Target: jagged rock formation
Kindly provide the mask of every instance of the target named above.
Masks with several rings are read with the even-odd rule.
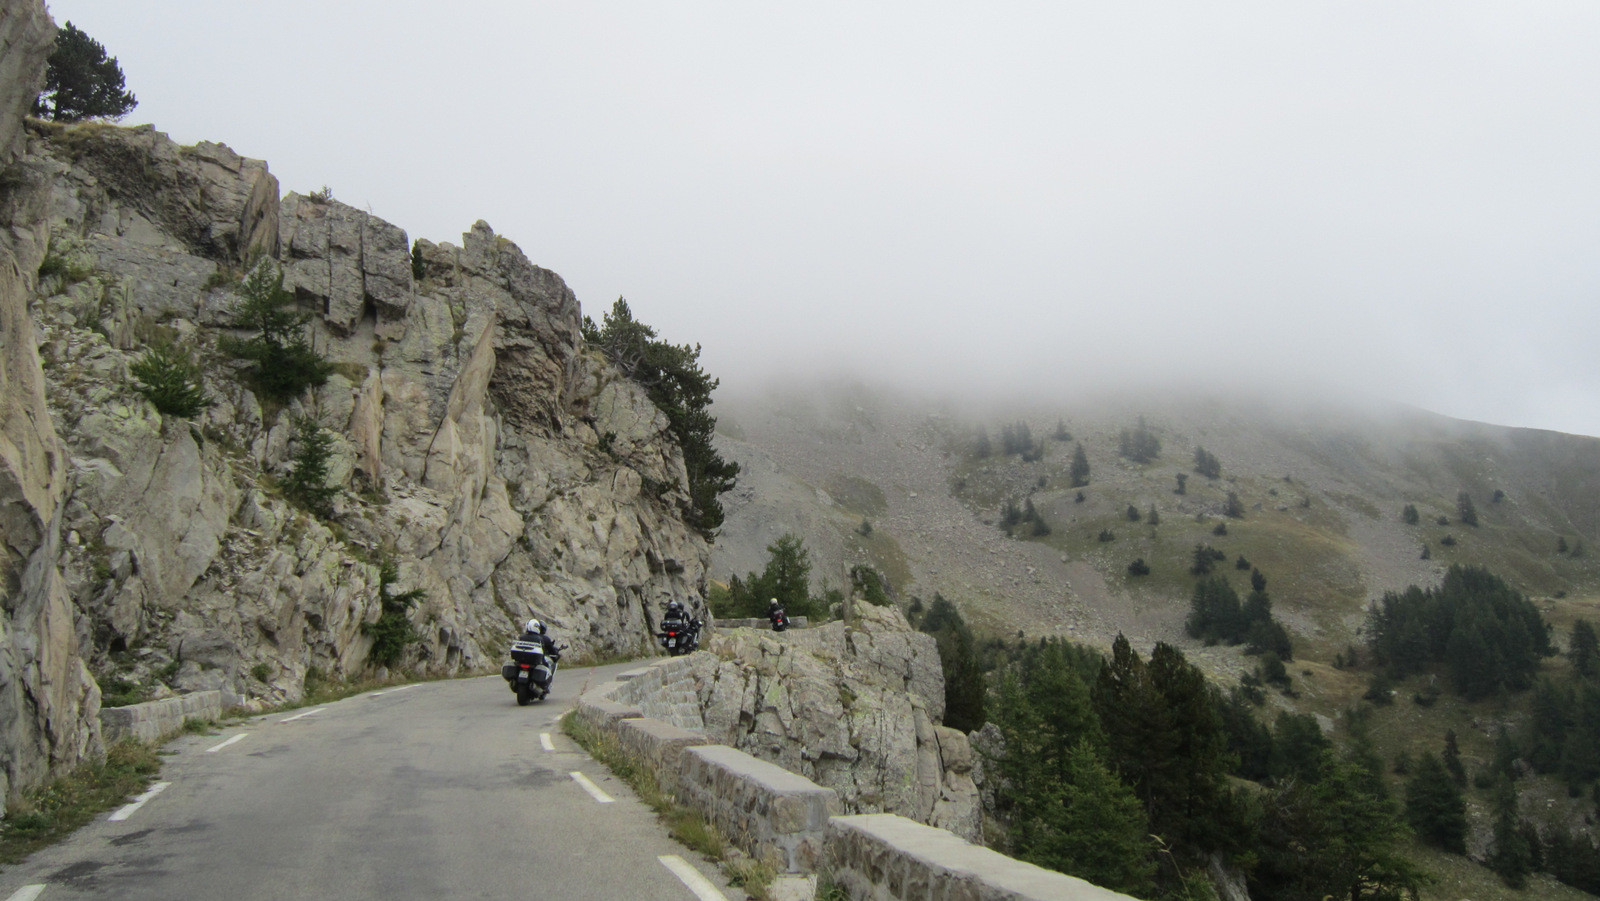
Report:
[[[616,699],[638,705],[645,713],[772,762],[836,791],[850,813],[895,813],[978,841],[981,826],[974,756],[966,735],[939,724],[944,710],[943,680],[935,639],[911,629],[897,609],[858,604],[853,623],[835,622],[818,628],[777,633],[738,628],[713,636],[707,650],[689,656],[681,666],[660,668],[623,688]]]
[[[68,489],[65,450],[52,425],[28,305],[47,235],[44,203],[29,174],[13,163],[19,145],[21,116],[37,95],[56,33],[40,1],[6,0],[0,10],[0,753],[0,800],[99,750],[100,736],[95,713],[99,704],[99,690],[83,663],[74,625],[74,610],[56,565],[63,500]]]
[[[479,221],[458,246],[409,241],[400,228],[326,197],[283,197],[267,166],[212,142],[181,148],[153,129],[29,122],[25,150],[7,172],[3,205],[11,231],[6,244],[0,507],[8,614],[0,661],[0,714],[12,788],[38,781],[50,762],[71,762],[96,751],[97,676],[157,692],[220,688],[230,703],[299,696],[307,678],[339,678],[368,670],[382,559],[398,564],[399,587],[427,592],[410,617],[420,636],[401,661],[409,669],[446,673],[492,666],[519,622],[537,614],[581,655],[648,649],[652,619],[669,598],[700,607],[709,543],[684,523],[686,472],[666,420],[637,385],[581,344],[579,303],[564,282]],[[253,395],[217,339],[232,332],[239,279],[261,258],[277,261],[301,308],[313,312],[312,345],[336,366],[327,383],[284,406]],[[162,415],[136,391],[128,365],[163,340],[198,353],[212,406],[193,421]],[[288,504],[275,485],[290,469],[295,419],[308,417],[334,435],[332,479],[345,488],[326,522]],[[44,739],[19,734],[13,721],[35,716]],[[8,4],[5,67],[12,67],[13,20]],[[36,684],[62,697],[42,704]],[[32,101],[38,79],[18,88]]]

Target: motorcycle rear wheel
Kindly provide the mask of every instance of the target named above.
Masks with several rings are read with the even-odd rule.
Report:
[[[516,690],[517,702],[519,706],[526,706],[531,702],[532,698],[529,689],[524,685],[519,685]]]

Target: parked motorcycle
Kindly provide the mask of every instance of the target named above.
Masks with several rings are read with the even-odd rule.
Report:
[[[664,649],[673,657],[691,653],[698,649],[700,631],[703,624],[701,620],[673,620],[662,623],[662,631],[656,633]]]
[[[556,653],[547,654],[542,643],[514,640],[511,645],[512,662],[502,667],[502,675],[516,695],[518,706],[525,706],[547,696],[553,684],[553,679],[560,656],[559,652],[565,645],[557,646]]]

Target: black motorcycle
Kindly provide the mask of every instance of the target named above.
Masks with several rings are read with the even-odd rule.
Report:
[[[780,632],[785,630],[789,627],[790,622],[784,610],[780,607],[770,608],[768,614],[768,618],[772,625],[773,630]]]
[[[502,675],[516,695],[518,705],[523,706],[546,697],[552,687],[554,674],[560,657],[559,652],[547,654],[542,643],[516,640],[511,643],[512,663],[502,666]]]
[[[662,631],[656,633],[664,649],[673,657],[691,653],[697,650],[702,622],[698,620],[670,620],[662,623]]]

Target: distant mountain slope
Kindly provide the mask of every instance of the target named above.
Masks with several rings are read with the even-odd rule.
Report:
[[[1110,399],[1095,405],[991,404],[979,414],[866,387],[833,385],[813,391],[718,399],[719,449],[744,467],[739,490],[726,498],[727,520],[713,550],[711,573],[716,580],[762,567],[767,545],[787,531],[802,536],[813,558],[814,581],[842,588],[850,565],[867,561],[886,573],[902,598],[940,593],[957,602],[972,620],[998,634],[1070,634],[1103,646],[1120,630],[1141,644],[1180,640],[1194,578],[1188,571],[1196,544],[1210,544],[1228,556],[1218,571],[1244,580],[1250,572],[1233,568],[1240,555],[1265,574],[1277,609],[1308,657],[1329,659],[1353,639],[1369,599],[1414,584],[1432,584],[1451,562],[1484,563],[1536,598],[1593,596],[1600,585],[1600,439],[1464,422],[1406,408],[1374,409],[1239,399]],[[1032,499],[1052,534],[1027,540],[1005,536],[997,521],[1002,504]],[[1162,448],[1156,460],[1140,465],[1118,456],[1119,436],[1143,415]],[[1043,458],[1032,463],[1000,453],[1001,431],[1020,421],[1044,447]],[[1067,476],[1074,448],[1083,443],[1092,473],[1080,501]],[[1223,472],[1213,481],[1193,471],[1197,446],[1218,457]],[[995,448],[991,457],[974,456],[974,438],[981,425]],[[1459,522],[1458,495],[1470,496],[1479,525]],[[1230,491],[1243,503],[1242,519],[1223,516]],[[1126,566],[1137,557],[1152,566],[1149,576],[1130,577]],[[1407,504],[1417,507],[1418,524],[1401,520]],[[1074,440],[1052,440],[1059,421]],[[1179,474],[1186,476],[1186,493],[1176,494]],[[1580,554],[1557,552],[1562,541]]]

